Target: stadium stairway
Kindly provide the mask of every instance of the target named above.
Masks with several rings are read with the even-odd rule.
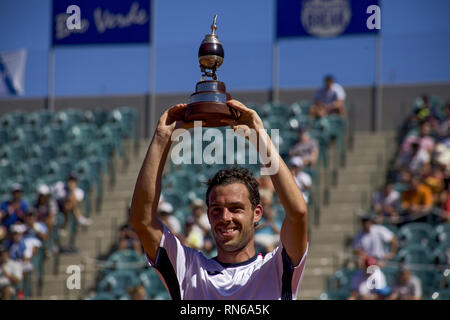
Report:
[[[59,254],[59,261],[52,257],[47,258],[44,265],[43,291],[38,296],[37,283],[33,283],[33,299],[81,299],[94,284],[98,269],[95,258],[99,255],[107,252],[117,236],[119,226],[127,220],[127,209],[131,199],[139,170],[148,147],[149,141],[141,140],[137,155],[132,149],[131,143],[125,148],[130,156],[129,164],[126,169],[122,160],[116,155],[114,160],[116,171],[116,182],[113,188],[109,181],[109,176],[103,177],[104,192],[102,205],[100,210],[91,212],[92,225],[87,228],[79,227],[75,243],[78,252],[70,254]],[[68,290],[67,283],[76,284],[70,276],[75,272],[67,267],[78,266],[81,272],[80,282],[81,288]],[[68,237],[61,240],[63,247],[68,241]]]
[[[321,293],[326,291],[326,278],[339,268],[342,263],[342,254],[344,250],[346,241],[354,236],[359,229],[358,211],[361,206],[365,207],[373,188],[382,183],[385,175],[385,165],[392,155],[393,149],[391,145],[394,140],[394,133],[390,132],[384,133],[357,132],[354,137],[353,149],[347,152],[346,163],[345,167],[338,167],[336,185],[331,185],[329,192],[329,201],[328,205],[321,204],[320,225],[316,226],[312,223],[310,239],[310,245],[303,278],[297,299],[318,299]],[[330,158],[334,157],[335,148],[331,148],[330,153]],[[313,219],[312,214],[309,219]]]

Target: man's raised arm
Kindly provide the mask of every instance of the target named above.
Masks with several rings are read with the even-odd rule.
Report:
[[[257,113],[253,110],[248,108],[238,101],[234,100],[230,100],[228,104],[239,111],[240,115],[239,119],[234,123],[227,121],[235,131],[239,129],[246,131],[252,129],[259,133],[258,144],[257,149],[261,157],[270,160],[265,165],[269,173],[276,192],[284,208],[286,214],[281,231],[281,241],[291,261],[292,265],[296,266],[301,260],[307,248],[307,205],[300,190],[297,185],[290,171],[282,159],[271,140],[269,136],[265,131],[262,122]]]
[[[163,229],[161,223],[157,218],[157,209],[161,192],[161,186],[162,174],[171,143],[171,135],[176,128],[189,128],[189,126],[181,120],[185,111],[186,104],[180,104],[174,106],[164,112],[159,121],[155,132],[137,179],[131,205],[130,216],[130,222],[134,228],[149,258],[155,262],[157,252],[162,236]]]

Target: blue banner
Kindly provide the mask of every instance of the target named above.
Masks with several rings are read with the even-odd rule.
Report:
[[[52,23],[52,41],[53,45],[107,44],[128,43],[150,43],[150,0],[53,0]]]
[[[374,5],[379,6],[379,0],[277,0],[277,30],[276,34],[277,38],[307,36],[326,38],[329,37],[336,37],[343,34],[376,33],[379,31],[380,21],[378,21],[377,28],[374,27],[374,15],[375,11],[371,10],[367,13],[370,6]],[[375,18],[380,19],[380,14],[378,6],[378,14]]]

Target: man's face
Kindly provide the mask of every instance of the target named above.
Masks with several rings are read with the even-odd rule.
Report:
[[[369,233],[370,232],[371,224],[372,226],[372,221],[370,220],[363,220],[362,222],[362,226],[365,233]]]
[[[325,82],[325,87],[327,90],[331,90],[330,89],[333,83],[333,80],[331,79],[326,79]]]
[[[254,223],[261,219],[262,211],[261,205],[258,205],[253,211],[251,204],[248,191],[245,185],[241,183],[233,183],[231,184],[215,186],[211,191],[209,197],[208,217],[216,244],[219,248],[227,252],[234,252],[242,249],[252,241],[254,236]]]
[[[16,190],[12,192],[12,197],[13,201],[17,201],[21,199],[22,195],[22,192],[18,190]]]

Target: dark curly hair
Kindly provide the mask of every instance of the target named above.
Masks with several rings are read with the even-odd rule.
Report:
[[[209,196],[211,191],[215,186],[222,185],[226,185],[234,183],[241,183],[245,185],[248,191],[249,195],[249,199],[252,206],[253,211],[259,203],[260,205],[260,200],[259,185],[253,174],[249,169],[241,167],[233,167],[221,170],[216,173],[212,178],[207,181],[206,203],[209,208]]]

